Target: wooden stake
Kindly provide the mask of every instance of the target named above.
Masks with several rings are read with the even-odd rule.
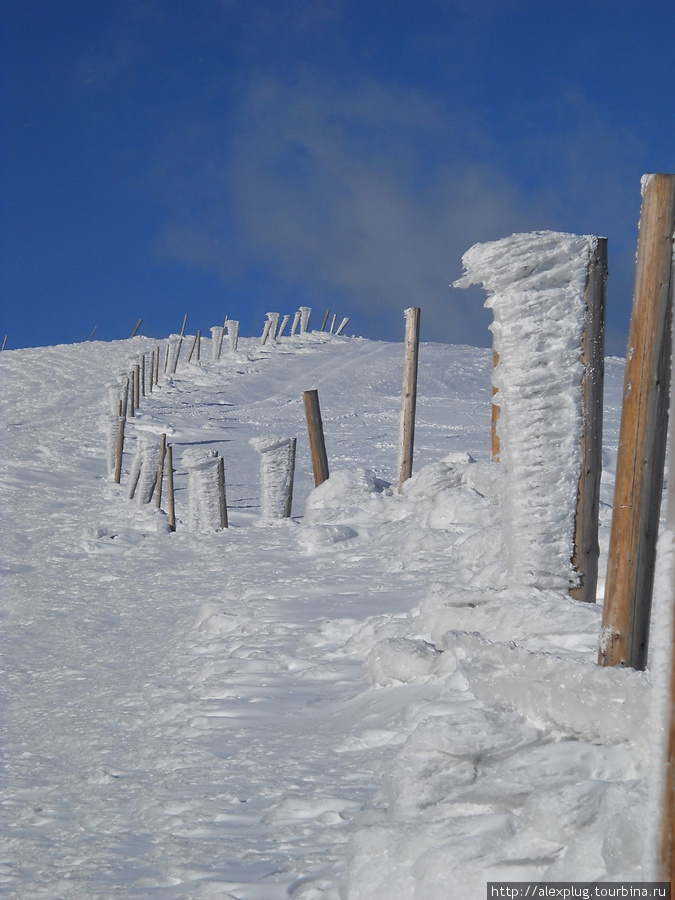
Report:
[[[420,323],[420,308],[410,308],[405,311],[406,319],[405,352],[405,364],[403,388],[403,399],[400,466],[398,488],[400,493],[403,484],[412,474],[418,366]]]
[[[175,374],[176,372],[181,350],[182,348],[183,339],[182,336],[179,340],[176,353],[175,359],[173,364],[172,373]]]
[[[1,350],[3,351],[5,350],[8,338],[8,336],[9,335],[5,334],[2,345]]]
[[[310,390],[303,393],[308,429],[309,439],[315,482],[316,487],[329,478],[329,472],[319,400],[317,390]]]
[[[604,367],[604,336],[607,276],[607,238],[599,238],[590,258],[585,295],[585,318],[582,342],[581,362],[584,367],[582,383],[582,413],[581,468],[578,491],[572,563],[580,578],[580,584],[570,590],[571,597],[580,601],[594,603],[596,599],[599,550],[598,538],[602,447]]]
[[[143,320],[139,319],[131,335],[132,339],[136,335],[141,325]]]
[[[219,456],[217,469],[218,475],[218,484],[220,508],[221,528],[228,528],[228,521],[226,495],[224,464],[224,459]]]
[[[494,373],[499,361],[499,352],[493,349],[493,375],[492,394],[493,400],[491,410],[491,459],[495,462],[499,462],[500,456],[500,441],[497,428],[500,410],[500,406],[494,402],[494,396],[498,393],[498,389],[494,383]]]
[[[185,333],[185,330],[188,317],[188,316],[187,312],[184,316],[184,318],[180,334],[181,337],[183,337]]]
[[[141,394],[144,398],[146,395],[146,357],[144,352],[141,358],[141,377],[140,381],[141,387]]]
[[[158,508],[161,506],[162,492],[162,485],[164,468],[164,464],[166,453],[166,434],[162,432],[160,439],[160,445],[158,467],[157,476],[154,491],[155,489],[155,501]]]
[[[156,346],[155,355],[154,372],[153,376],[154,384],[157,385],[159,380],[159,370],[160,350],[160,346],[158,345]]]
[[[170,531],[175,532],[176,527],[174,492],[174,484],[173,475],[174,473],[172,459],[172,449],[171,445],[167,445],[166,450],[167,487],[168,512],[169,520],[169,525]]]
[[[129,378],[128,382],[129,386],[128,391],[128,406],[127,408],[129,417],[134,417],[135,413],[135,372],[133,366],[129,374]]]
[[[200,359],[201,337],[201,330],[198,330],[197,335],[197,355],[196,357],[198,362]]]
[[[191,346],[188,357],[188,363],[191,361],[197,342],[199,334],[199,331],[195,336],[191,345]]]
[[[284,510],[284,518],[291,518],[294,480],[297,438],[292,438],[289,447],[289,475],[286,487],[285,503]]]
[[[341,323],[336,332],[336,335],[341,335],[350,320],[349,317],[344,317]]]
[[[154,381],[155,365],[155,352],[153,349],[150,354],[150,369],[148,382],[148,386],[149,394],[153,392]]]
[[[660,510],[666,442],[670,368],[673,231],[675,227],[675,175],[653,175],[645,178],[639,234],[634,301],[629,336],[617,465],[599,664],[605,665],[626,665],[640,670],[646,667],[656,545]]]
[[[114,482],[120,485],[121,479],[121,474],[123,453],[125,425],[125,417],[121,414],[118,419],[118,430],[116,452],[116,462],[114,476]]]
[[[123,402],[121,414],[123,416],[126,418],[127,414],[128,407],[129,391],[130,384],[129,383],[129,377],[126,377],[125,381],[123,397]]]
[[[97,329],[97,325],[95,325],[92,331],[89,336],[88,341],[89,342],[91,342],[95,333]],[[4,350],[4,346],[3,344],[3,348]]]
[[[138,409],[140,406],[140,364],[136,364],[134,367],[134,409]]]
[[[328,319],[330,315],[330,309],[328,309],[324,317],[321,327],[320,332],[324,332]]]

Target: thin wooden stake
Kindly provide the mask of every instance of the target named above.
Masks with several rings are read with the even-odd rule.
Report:
[[[164,467],[166,452],[166,434],[162,432],[160,439],[160,445],[158,467],[156,482],[154,487],[155,493],[155,502],[158,509],[161,505],[162,493],[162,486]]]
[[[128,404],[127,409],[129,417],[135,417],[135,372],[133,366],[129,374],[128,386],[129,384],[128,393]]]
[[[405,352],[405,363],[403,387],[402,425],[401,438],[401,450],[398,489],[400,493],[403,483],[412,476],[417,383],[420,324],[420,308],[410,308],[405,311],[406,319]]]
[[[89,342],[91,342],[97,329],[97,325],[95,325],[92,331],[89,336],[88,341]],[[3,348],[4,350],[4,346],[3,344]]]
[[[284,513],[284,518],[291,518],[292,507],[296,454],[297,438],[292,438],[289,447],[289,475],[286,486]]]
[[[155,363],[155,352],[153,349],[150,353],[150,364],[148,384],[148,388],[149,394],[153,392],[154,381]]]
[[[187,361],[188,363],[191,361],[197,342],[199,334],[199,331],[195,336],[192,343],[189,353]]]
[[[317,389],[303,392],[309,439],[315,482],[316,487],[329,478],[329,471],[323,429],[319,400]]]
[[[324,332],[328,319],[330,315],[330,309],[328,309],[324,317],[321,327],[320,332]]]
[[[169,526],[170,531],[175,532],[176,528],[174,489],[172,453],[172,446],[167,444],[166,450],[167,493]]]
[[[188,316],[187,312],[184,316],[184,318],[180,334],[181,337],[183,337],[185,333],[185,330],[188,317]]]
[[[582,413],[581,470],[579,480],[572,563],[580,579],[579,585],[570,590],[571,597],[580,601],[596,603],[599,548],[598,540],[602,446],[604,367],[604,336],[607,276],[607,238],[599,238],[589,260],[588,274],[585,295],[585,316],[581,357],[584,373],[582,381]]]
[[[143,320],[139,319],[131,335],[132,339],[136,335],[141,325]]]
[[[120,485],[121,479],[121,474],[123,453],[125,425],[125,417],[121,414],[118,419],[118,428],[116,452],[116,460],[114,476],[114,482]]]
[[[140,406],[140,364],[136,364],[134,367],[134,409],[138,409]]]
[[[183,338],[181,337],[178,342],[178,344],[175,358],[172,369],[172,373],[174,374],[176,373],[180,354],[182,348]]]
[[[159,370],[160,350],[160,346],[158,345],[156,346],[155,355],[154,372],[153,376],[154,384],[157,385],[159,381]]]
[[[9,335],[5,334],[1,349],[3,351],[5,350],[8,338],[8,336]]]
[[[633,310],[629,335],[607,575],[599,663],[603,665],[623,665],[642,670],[647,664],[650,613],[666,444],[670,367],[672,301],[672,252],[675,223],[675,175],[650,175],[644,178]]]
[[[141,386],[141,394],[144,398],[146,395],[146,358],[145,353],[141,356],[141,378],[140,382]]]
[[[123,401],[121,413],[122,416],[127,417],[128,404],[129,394],[129,388],[130,386],[129,377],[126,377],[125,381],[123,397]]]
[[[198,330],[197,335],[197,354],[196,358],[198,362],[200,360],[201,338],[201,330]]]
[[[217,469],[218,475],[218,486],[221,524],[221,528],[228,528],[228,522],[227,507],[225,482],[224,461],[223,457],[218,456],[218,468]]]

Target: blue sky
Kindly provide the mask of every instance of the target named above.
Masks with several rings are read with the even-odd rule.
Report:
[[[481,345],[491,342],[482,290],[460,291],[449,286],[461,273],[461,254],[474,243],[541,228],[607,236],[610,243],[607,351],[623,355],[630,313],[642,173],[675,171],[675,2],[667,0],[229,0],[0,0],[3,138],[0,149],[0,338],[8,333],[8,348],[86,340],[95,325],[102,341],[128,336],[141,316],[143,333],[159,337],[178,330],[187,311],[189,331],[221,323],[225,315],[242,320],[242,334],[260,334],[267,311],[289,312],[308,304],[319,321],[327,308],[351,318],[350,333],[402,341],[406,306],[422,307],[422,339]]]

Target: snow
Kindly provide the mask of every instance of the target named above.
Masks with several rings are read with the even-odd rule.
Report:
[[[157,346],[146,337],[0,353],[2,491],[4,839],[0,891],[17,898],[207,898],[331,900],[483,898],[488,880],[636,880],[649,873],[644,835],[650,788],[650,674],[595,666],[602,610],[570,600],[558,581],[514,584],[507,567],[505,496],[515,488],[490,458],[491,352],[467,347],[423,343],[420,349],[414,474],[400,494],[394,488],[403,346],[308,332],[260,346],[260,338],[243,338],[217,361],[209,352],[163,376],[127,424],[122,484],[111,482],[107,445],[113,401],[109,385],[127,371],[128,359]],[[258,447],[276,436],[298,437],[293,517],[262,528]],[[154,447],[163,432],[174,449],[177,531],[168,532],[165,512],[126,497],[136,448]],[[188,460],[195,451],[202,460],[225,457],[229,529],[189,531]],[[609,359],[606,368],[605,466],[601,515],[601,573],[606,556],[623,362]],[[302,398],[310,386],[319,388],[331,478],[314,489]]]

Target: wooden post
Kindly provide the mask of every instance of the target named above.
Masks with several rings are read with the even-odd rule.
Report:
[[[221,524],[221,528],[228,528],[228,521],[226,495],[224,463],[224,458],[219,456],[217,470],[220,512]]]
[[[154,374],[153,376],[154,384],[157,385],[159,380],[159,370],[160,350],[160,346],[157,344],[155,352]]]
[[[118,428],[116,452],[116,460],[114,476],[114,482],[120,485],[124,442],[125,420],[124,416],[120,415],[118,419]]]
[[[149,393],[153,392],[154,381],[155,365],[155,352],[153,349],[150,354],[150,367],[148,383],[148,387]]]
[[[146,356],[144,352],[141,357],[141,378],[140,382],[141,386],[141,394],[144,398],[146,395]]]
[[[201,330],[198,330],[197,335],[197,355],[196,357],[198,362],[200,360],[201,340]]]
[[[297,438],[292,438],[289,447],[289,475],[286,487],[286,491],[284,511],[284,518],[291,518],[294,480]]]
[[[223,341],[226,329],[228,318],[226,314],[224,321],[223,327],[220,336],[217,353],[217,359],[219,360],[221,357]]]
[[[97,325],[95,325],[89,336],[88,341],[89,342],[91,342],[97,329]],[[3,348],[4,350],[4,346],[3,344]]]
[[[324,317],[321,327],[320,332],[324,332],[328,319],[330,315],[330,309],[328,309]]]
[[[166,453],[166,434],[162,432],[160,439],[160,445],[158,467],[157,476],[154,491],[155,489],[155,501],[158,508],[161,506],[163,474],[164,468],[164,464]]]
[[[494,373],[499,361],[499,353],[493,347],[493,375],[492,394],[493,400],[491,408],[491,460],[498,463],[500,459],[500,441],[497,428],[500,410],[500,406],[494,402],[494,396],[498,393],[498,389],[494,383]]]
[[[191,345],[191,346],[188,357],[188,364],[191,360],[198,340],[199,332],[195,335],[195,336]]]
[[[336,335],[341,335],[350,320],[349,317],[344,317],[341,323],[336,332]]]
[[[132,339],[136,335],[141,325],[143,320],[139,319],[131,335]]]
[[[329,471],[323,429],[319,400],[317,389],[303,392],[309,439],[315,482],[315,486],[318,486],[329,478]]]
[[[279,339],[283,334],[290,320],[290,314],[284,314],[281,323],[279,327],[278,335]]]
[[[129,392],[130,383],[129,382],[129,377],[126,377],[125,382],[123,396],[123,400],[121,414],[122,416],[127,417],[128,406]]]
[[[8,338],[8,336],[9,335],[5,334],[2,345],[1,350],[3,351],[5,350]]]
[[[181,337],[178,342],[178,344],[175,359],[173,364],[172,373],[175,374],[177,370],[177,367],[182,346],[183,338]]]
[[[136,364],[134,367],[134,409],[138,409],[140,406],[140,364]]]
[[[167,445],[166,450],[167,486],[168,514],[170,531],[175,532],[176,526],[174,492],[172,449],[171,445]]]
[[[644,178],[633,309],[629,336],[613,508],[599,663],[603,665],[623,665],[642,670],[646,667],[656,544],[660,511],[666,441],[669,388],[672,302],[672,252],[675,223],[675,175],[658,174]]]
[[[585,602],[596,603],[599,548],[598,538],[602,447],[604,367],[604,336],[607,276],[607,238],[598,238],[597,244],[590,256],[585,294],[585,317],[581,353],[581,362],[584,368],[582,383],[582,417],[581,468],[578,490],[572,563],[580,579],[580,584],[569,591],[573,598]]]
[[[185,333],[185,330],[188,317],[188,316],[187,312],[184,316],[184,318],[180,334],[181,337],[183,337]]]
[[[127,408],[129,417],[135,417],[135,371],[132,366],[129,375],[128,404]]]
[[[403,401],[401,423],[401,448],[398,489],[400,493],[404,481],[410,478],[412,473],[418,366],[420,323],[420,308],[410,308],[405,310],[406,320],[405,349],[405,364],[403,386]]]

